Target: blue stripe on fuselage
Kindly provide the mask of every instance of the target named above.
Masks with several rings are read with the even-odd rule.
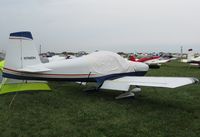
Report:
[[[146,73],[146,71],[137,71],[139,72],[134,72],[122,73],[112,74],[99,77],[95,77],[89,78],[91,77],[85,78],[53,78],[37,77],[32,77],[17,75],[12,74],[3,72],[3,77],[14,79],[25,80],[37,80],[54,81],[73,81],[90,82],[96,82],[101,83],[106,80],[114,79],[126,76],[144,76]]]
[[[131,72],[125,73],[121,73],[106,75],[101,77],[97,77],[96,80],[98,83],[102,83],[104,81],[109,79],[110,80],[115,79],[126,76],[143,76],[148,72],[146,71],[139,71],[135,72]]]

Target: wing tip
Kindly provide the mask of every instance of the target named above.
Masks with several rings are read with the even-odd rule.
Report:
[[[190,79],[194,82],[192,83],[199,83],[199,79],[193,77],[193,78]]]

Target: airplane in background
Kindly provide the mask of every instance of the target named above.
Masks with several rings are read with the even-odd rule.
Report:
[[[67,59],[65,58],[67,57],[62,57],[58,55],[55,55],[51,57],[48,57],[49,62],[58,61]]]
[[[71,56],[62,57],[64,56],[55,55],[51,57],[47,57],[48,61],[50,62],[63,60],[76,58],[77,57],[70,55]]]
[[[37,91],[50,90],[46,83],[40,81],[62,81],[85,82],[95,82],[97,85],[97,89],[106,89],[120,91],[125,92],[121,94],[115,99],[117,99],[134,96],[136,92],[140,92],[141,90],[140,86],[158,87],[169,88],[174,88],[190,84],[196,83],[199,79],[188,77],[156,77],[144,76],[150,68],[144,63],[138,62],[134,62],[126,60],[119,55],[115,53],[107,51],[100,51],[96,52],[77,58],[66,60],[60,60],[47,63],[41,63],[39,56],[35,47],[33,43],[33,38],[31,32],[24,31],[22,32],[17,32],[11,33],[9,38],[11,43],[8,45],[6,55],[5,62],[6,62],[2,72],[3,80],[1,86],[0,94],[11,93],[21,91]],[[18,83],[10,82],[9,84],[10,79],[18,80]]]
[[[132,56],[129,56],[129,60],[133,61],[134,62],[142,62],[148,65],[149,65],[150,68],[158,68],[162,65],[160,64],[164,64],[170,61],[170,59],[164,59],[159,56],[155,56],[145,57],[139,58],[141,59],[136,59],[134,55],[130,55]]]
[[[192,49],[190,49],[188,50],[187,59],[182,59],[181,62],[188,63],[191,65],[199,66],[200,68],[200,55],[199,57],[195,57],[195,54]]]
[[[194,58],[188,61],[188,63],[198,65],[200,68],[200,57],[195,57],[197,58]]]

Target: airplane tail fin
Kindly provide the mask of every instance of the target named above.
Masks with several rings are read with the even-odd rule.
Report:
[[[193,58],[194,60],[194,53],[192,49],[189,49],[188,52],[187,56],[187,60],[188,62],[192,60]]]
[[[2,75],[3,79],[0,85],[0,95],[6,94],[9,93],[13,93],[29,91],[50,91],[50,89],[47,83],[48,82],[40,81],[35,81],[19,80],[14,78],[16,77],[7,76],[9,75],[13,75],[12,73],[25,72],[39,72],[45,68],[34,68],[34,65],[38,65],[41,64],[40,58],[35,46],[33,42],[33,38],[31,32],[25,31],[22,32],[17,32],[11,33],[9,38],[10,42],[10,45],[8,45],[6,51],[5,64],[4,66],[4,62],[1,62],[0,64],[2,64],[3,68],[3,73]],[[11,74],[10,71],[12,71],[12,72]],[[19,75],[21,74],[16,74]]]
[[[7,46],[5,61],[5,68],[17,70],[17,69],[21,69],[26,67],[29,66],[39,64],[41,63],[39,56],[39,55],[33,42],[33,38],[31,32],[25,31],[21,31],[23,32],[18,32],[10,33],[9,42],[10,40],[10,45]]]
[[[135,56],[136,55],[130,55],[129,58],[130,61],[136,61]]]

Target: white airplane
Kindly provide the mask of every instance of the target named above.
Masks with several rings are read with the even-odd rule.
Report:
[[[2,90],[0,94],[11,92],[12,91],[4,91],[12,89],[10,87],[4,88],[6,84],[6,79],[13,79],[22,80],[23,84],[26,88],[24,89],[20,87],[21,90],[34,90],[31,86],[26,86],[28,80],[62,81],[87,82],[96,82],[98,86],[98,89],[107,89],[111,90],[124,91],[125,93],[120,94],[116,99],[134,96],[134,93],[142,90],[139,86],[161,87],[166,88],[174,88],[198,82],[197,78],[185,77],[144,77],[145,73],[147,72],[149,68],[146,64],[139,62],[134,62],[126,60],[117,54],[112,52],[104,51],[95,52],[85,56],[73,59],[65,60],[61,60],[53,62],[45,63],[41,63],[39,56],[35,47],[33,43],[33,38],[31,32],[25,32],[19,32],[11,33],[9,38],[11,43],[7,46],[6,63],[3,69],[3,75],[4,79],[1,86]],[[36,86],[34,87],[38,90],[43,87]],[[16,91],[14,88],[13,92]],[[14,87],[17,88],[17,86]]]
[[[48,57],[49,62],[58,61],[62,60],[66,60],[66,57],[62,57],[58,55],[54,55],[56,56]]]
[[[190,63],[195,64],[200,66],[200,56],[195,58],[194,58],[187,62]]]
[[[190,49],[188,50],[187,59],[182,59],[181,62],[188,63],[191,65],[200,66],[200,55],[199,57],[195,57],[195,54],[192,49]]]
[[[192,50],[188,53],[187,63],[191,63],[189,64],[194,65],[200,66],[200,55],[199,57],[195,57],[194,51],[193,53]]]

